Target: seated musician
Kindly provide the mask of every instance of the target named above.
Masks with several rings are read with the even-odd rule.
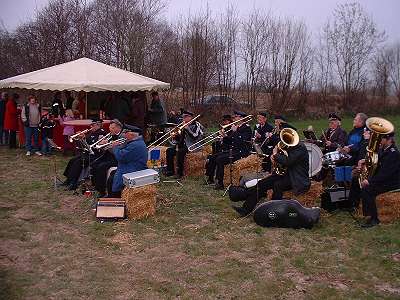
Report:
[[[191,122],[193,118],[194,114],[189,111],[184,111],[182,116],[185,123],[192,122],[185,126],[181,132],[176,134],[175,138],[177,141],[177,145],[167,149],[166,153],[167,169],[166,176],[174,176],[175,174],[174,158],[176,155],[177,161],[177,178],[182,178],[184,173],[184,161],[189,147],[202,138],[203,134],[203,127],[198,121]]]
[[[229,152],[230,144],[230,140],[225,138],[225,140],[221,135],[221,138],[217,140],[212,143],[212,154],[207,157],[207,159],[205,167],[206,171],[205,174],[207,177],[206,184],[214,184],[215,168],[216,168],[215,161],[219,154],[223,153],[227,153]],[[232,119],[231,115],[224,115],[222,121],[222,126],[226,126],[232,123]],[[227,137],[228,136],[232,135],[232,131],[228,131],[230,129],[225,127],[225,131],[227,131]]]
[[[239,122],[231,126],[232,133],[224,136],[223,143],[230,145],[229,151],[220,153],[214,160],[209,162],[209,167],[207,175],[209,176],[209,180],[213,182],[215,172],[217,181],[215,185],[215,189],[224,189],[224,184],[223,180],[224,176],[224,168],[225,166],[249,155],[251,150],[251,145],[252,131],[249,125],[245,122]],[[239,121],[247,115],[243,112],[235,111],[233,117],[233,121]]]
[[[107,173],[110,167],[117,167],[117,161],[114,156],[113,151],[111,147],[106,147],[109,149],[104,149],[102,155],[92,165],[92,170],[91,168],[92,176],[92,183],[95,188],[99,193],[99,197],[104,197],[106,193],[106,187]],[[123,124],[117,119],[115,119],[110,122],[109,130],[111,134],[111,140],[104,140],[99,143],[99,146],[116,140],[122,138],[122,132]]]
[[[341,128],[341,118],[335,113],[330,113],[328,117],[329,121],[329,126],[327,130],[323,134],[320,138],[323,143],[318,145],[323,147],[323,153],[331,152],[335,151],[339,148],[345,147],[347,140],[347,135],[346,131]]]
[[[254,143],[258,144],[261,148],[264,154],[271,155],[273,148],[270,143],[270,138],[272,134],[273,128],[268,122],[267,117],[267,112],[259,112],[257,115],[257,123],[254,128]],[[271,162],[269,158],[265,157],[262,164],[263,171],[271,171]]]
[[[233,201],[244,201],[243,207],[233,207],[242,217],[251,213],[256,206],[260,198],[266,197],[268,190],[273,189],[272,201],[282,199],[284,190],[285,191],[293,190],[295,195],[303,194],[309,190],[311,183],[309,177],[309,158],[307,149],[303,143],[301,141],[296,145],[287,149],[288,156],[278,152],[275,146],[271,160],[288,169],[283,175],[277,174],[276,170],[273,170],[271,175],[263,179],[259,180],[255,186],[248,188],[232,187],[229,192],[230,199]]]
[[[366,114],[362,113],[358,113],[355,117],[353,121],[353,129],[349,132],[346,145],[340,149],[339,147],[339,151],[351,157],[344,162],[340,165],[356,165],[356,158],[358,157],[361,145],[363,138],[363,134],[367,118],[368,118]]]
[[[349,200],[355,208],[357,208],[361,198],[363,210],[363,215],[369,217],[361,227],[372,227],[380,223],[378,216],[377,208],[375,200],[376,196],[383,193],[400,188],[400,155],[399,151],[395,145],[394,136],[393,132],[382,137],[378,154],[378,165],[374,174],[361,182],[361,188],[360,186],[358,177],[354,176],[352,181],[351,188],[349,195]],[[365,164],[365,160],[360,160],[357,167],[358,171]]]
[[[120,198],[123,187],[123,174],[129,173],[143,170],[147,168],[148,151],[142,135],[143,131],[137,127],[129,125],[125,125],[123,131],[123,135],[126,140],[123,144],[115,140],[112,145],[112,151],[114,156],[118,163],[117,170],[112,172],[107,183],[108,197],[113,197]]]
[[[66,177],[66,181],[64,181],[62,185],[67,186],[69,190],[74,190],[77,188],[80,175],[84,167],[89,167],[91,163],[99,156],[99,152],[94,150],[94,154],[90,154],[88,149],[82,146],[81,148],[78,147],[80,153],[69,161],[66,168],[64,172],[64,176]],[[80,140],[84,140],[86,146],[94,143],[100,138],[105,135],[105,131],[102,128],[102,120],[97,119],[93,119],[93,122],[90,126],[90,131],[85,135],[80,135],[78,141],[77,139],[77,144],[81,144]]]

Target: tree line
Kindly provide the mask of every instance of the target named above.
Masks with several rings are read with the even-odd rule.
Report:
[[[278,18],[271,12],[253,9],[248,16],[240,17],[234,6],[228,6],[224,12],[217,14],[209,9],[178,18],[169,23],[163,14],[167,5],[166,0],[52,0],[30,20],[23,23],[11,32],[0,28],[0,79],[84,57],[88,57],[114,66],[171,83],[171,91],[179,90],[185,106],[191,105],[190,99],[200,99],[199,105],[205,95],[211,92],[234,97],[239,96],[254,109],[260,94],[269,94],[272,111],[286,110],[296,101],[304,104],[312,94],[322,101],[331,95],[339,95],[343,110],[351,110],[354,99],[370,94],[385,98],[390,95],[396,95],[400,102],[400,43],[388,43],[384,32],[380,31],[372,18],[359,3],[339,4],[319,33],[312,33],[303,21],[290,18]]]

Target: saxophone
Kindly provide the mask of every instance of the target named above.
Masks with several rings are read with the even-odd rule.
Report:
[[[293,129],[291,128],[283,128],[280,132],[280,140],[278,144],[277,145],[278,153],[288,156],[287,150],[289,147],[293,147],[297,145],[299,142],[299,136],[297,132]],[[278,175],[282,175],[286,173],[287,169],[285,166],[283,166],[276,161],[274,160],[272,163],[272,171]]]
[[[378,152],[382,136],[390,133],[394,131],[394,127],[392,123],[385,119],[376,117],[372,117],[367,119],[366,124],[367,128],[371,131],[371,135],[368,143],[366,156],[365,157],[365,163],[361,169],[359,177],[359,182],[361,188],[361,183],[366,179],[367,179],[374,174],[378,165]]]

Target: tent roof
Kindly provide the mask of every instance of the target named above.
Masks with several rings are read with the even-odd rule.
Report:
[[[164,82],[160,81],[137,74],[98,62],[88,58],[81,58],[76,60],[46,68],[12,77],[0,81],[0,88],[18,88],[40,90],[65,90],[90,92],[105,91],[136,91],[155,90],[169,88],[169,84]]]

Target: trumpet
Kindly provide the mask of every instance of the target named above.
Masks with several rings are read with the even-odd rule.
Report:
[[[188,147],[188,151],[191,152],[197,151],[206,145],[218,139],[223,138],[223,132],[226,134],[227,133],[233,130],[231,128],[226,131],[224,131],[227,128],[238,123],[243,123],[243,124],[251,122],[253,117],[252,115],[248,115],[248,116],[242,118],[238,120],[232,122],[226,125],[220,125],[220,130],[217,131],[208,135],[204,138],[200,140]]]
[[[79,138],[79,136],[83,135],[84,134],[85,134],[90,131],[90,128],[83,130],[75,134],[70,136],[69,139],[70,142],[73,143],[73,141]]]
[[[102,149],[106,150],[112,147],[113,143],[123,144],[127,142],[126,138],[122,138],[118,139],[114,141],[110,141],[104,144],[99,145],[95,145],[95,149],[99,150]]]
[[[190,120],[189,122],[185,122],[183,121],[176,126],[171,130],[168,132],[164,134],[159,138],[153,142],[148,146],[146,147],[150,150],[154,148],[158,147],[177,135],[179,135],[184,128],[185,127],[192,123],[200,117],[201,116],[200,114]]]

